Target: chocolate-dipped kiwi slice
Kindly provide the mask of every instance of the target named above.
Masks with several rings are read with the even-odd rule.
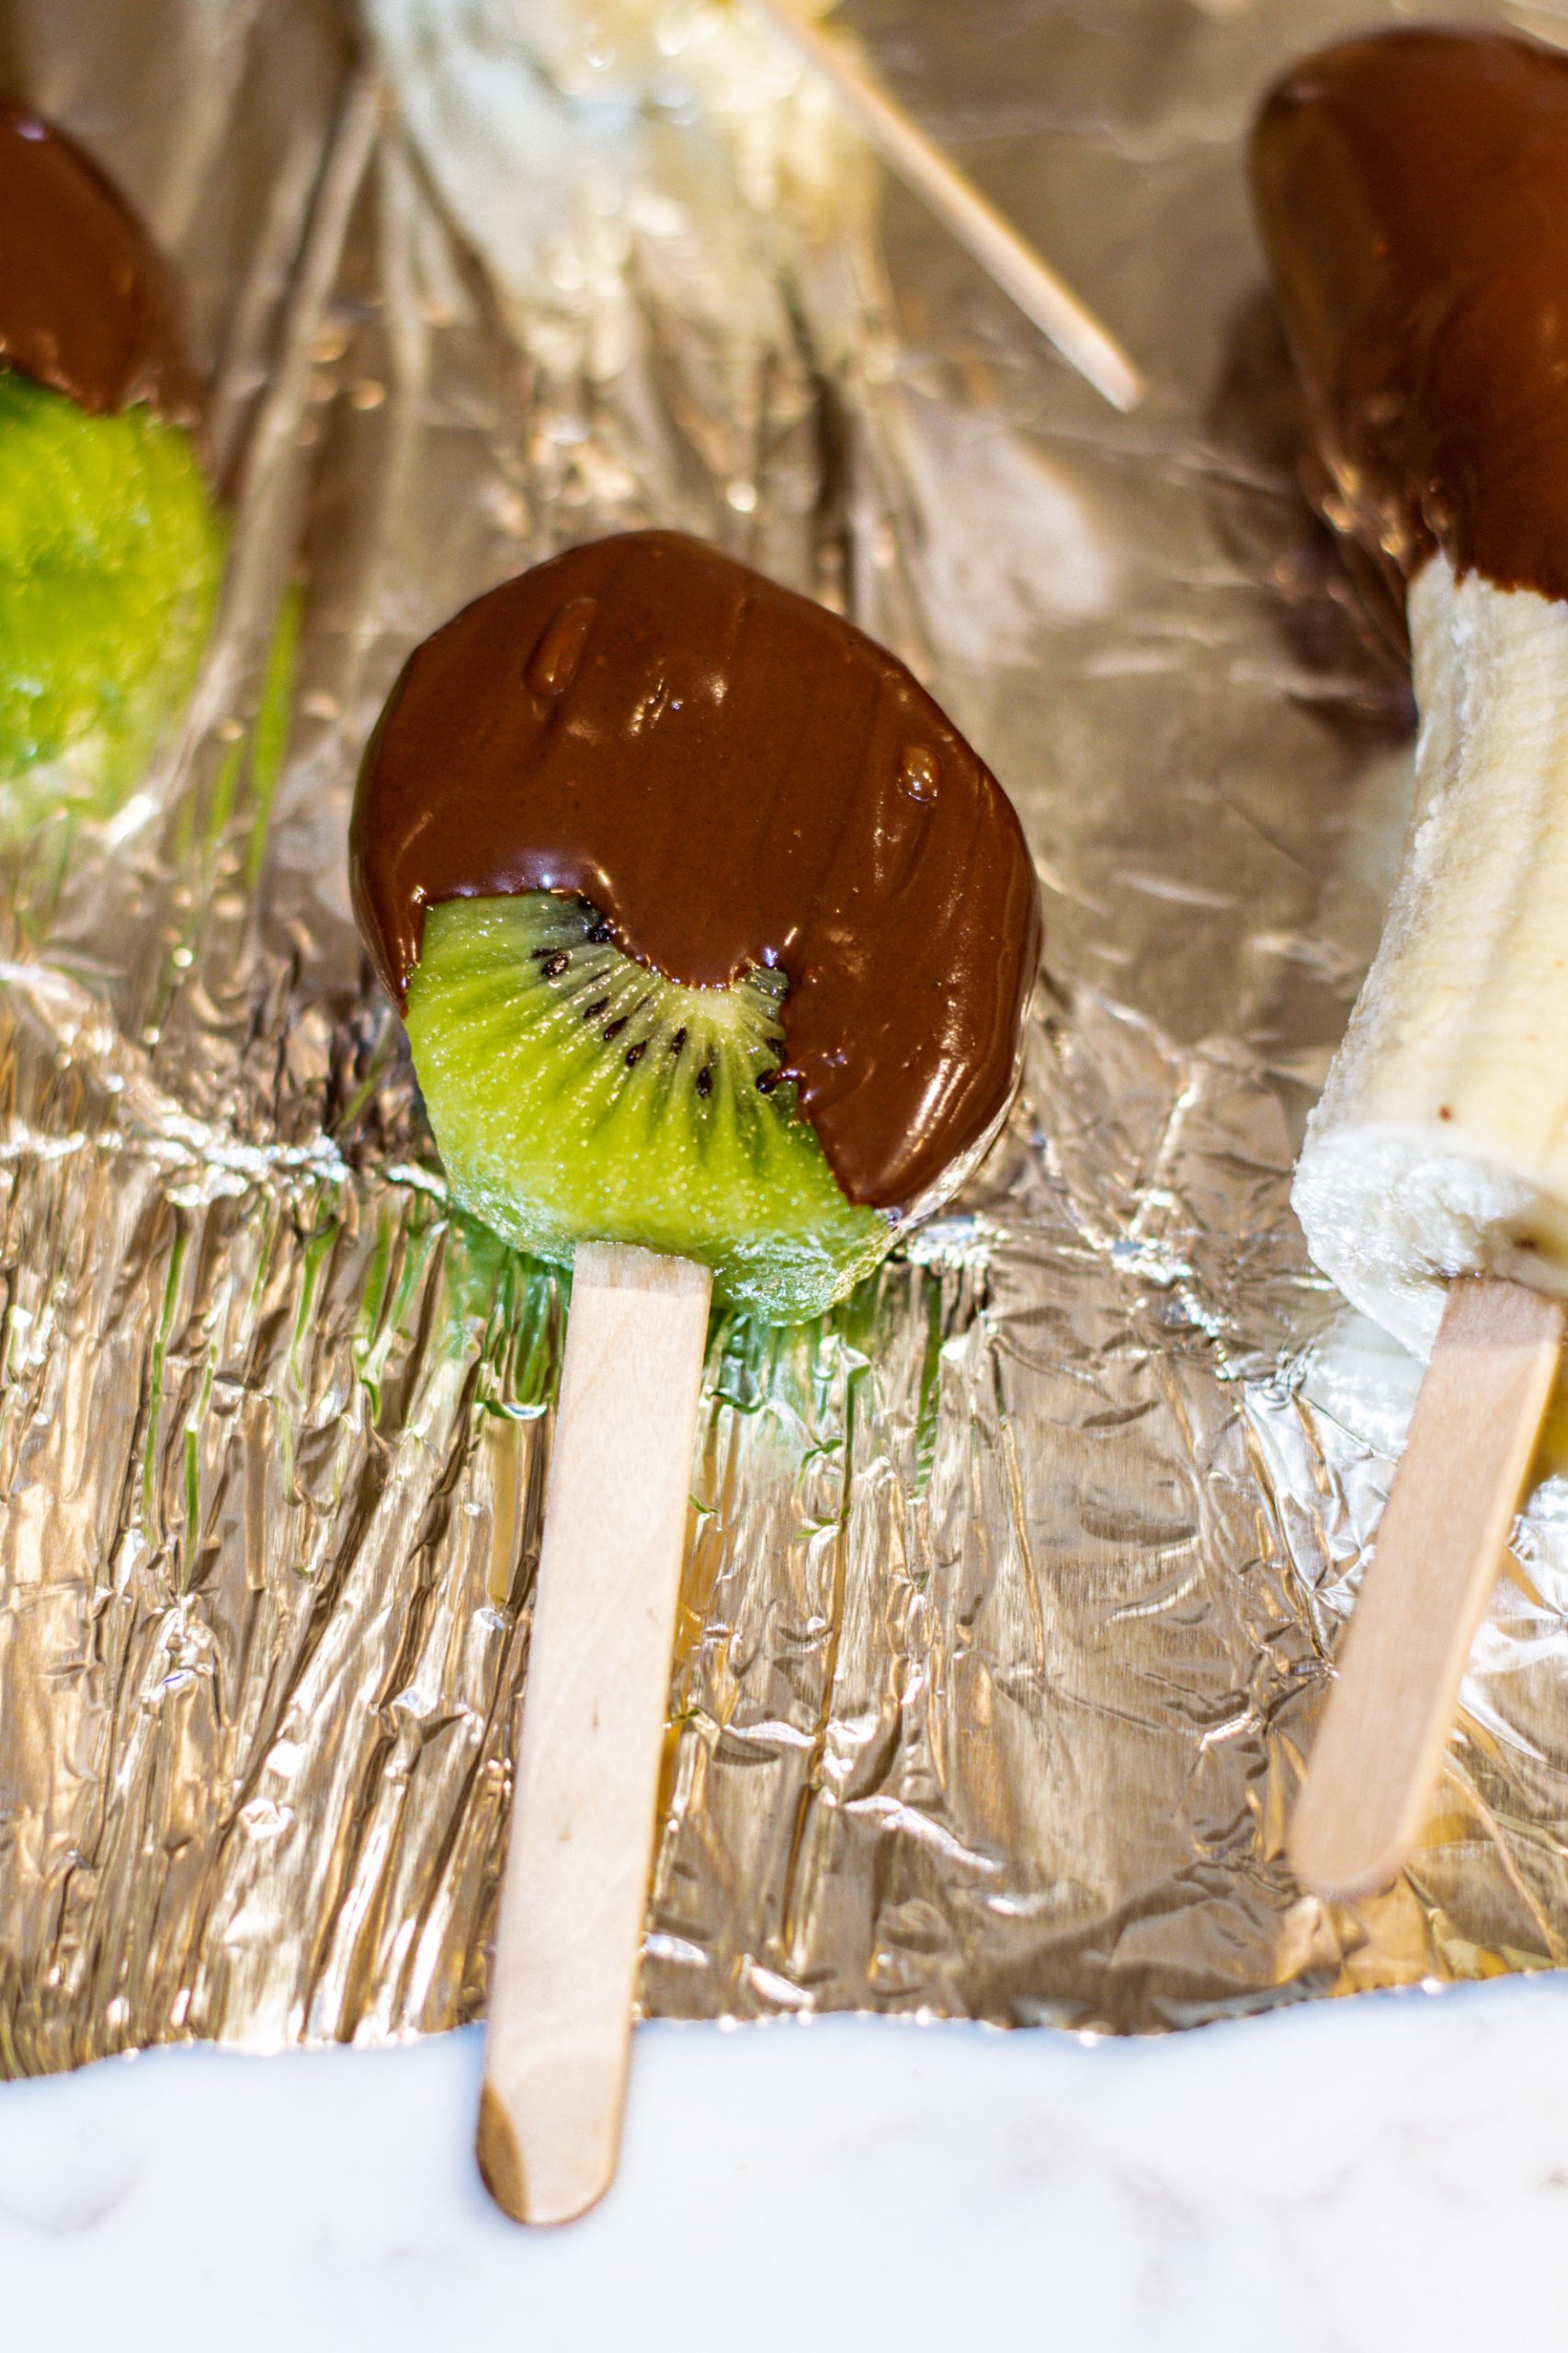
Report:
[[[844,1294],[887,1252],[905,1219],[944,1197],[993,1135],[1011,1098],[1040,936],[1036,881],[1016,816],[995,780],[901,664],[836,617],[688,540],[648,532],[575,550],[480,599],[417,651],[396,686],[362,770],[352,834],[356,901],[377,967],[404,1004],[416,1069],[455,1196],[517,1245],[563,1265],[582,1239],[631,1243],[700,1261],[727,1302],[780,1322],[813,1316]]]
[[[184,699],[209,630],[223,548],[195,437],[201,415],[199,390],[185,350],[172,281],[140,223],[89,159],[59,131],[25,108],[0,105],[0,824],[26,826],[62,801],[106,814],[135,786],[170,716]]]

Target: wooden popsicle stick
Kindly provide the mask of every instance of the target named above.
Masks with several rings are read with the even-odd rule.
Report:
[[[1451,1285],[1437,1336],[1287,1840],[1290,1859],[1302,1885],[1332,1900],[1349,1901],[1382,1889],[1395,1878],[1415,1845],[1440,1769],[1465,1665],[1499,1564],[1554,1381],[1565,1322],[1565,1303],[1509,1281],[1468,1278]]]
[[[845,43],[801,14],[793,0],[753,0],[756,6],[831,85],[847,113],[883,161],[917,195],[1079,373],[1119,410],[1130,411],[1143,398],[1144,381],[1122,347],[1048,265],[881,88]]]
[[[520,2222],[551,2224],[580,2215],[609,2186],[617,2162],[648,1887],[711,1282],[706,1267],[619,1245],[583,1245],[576,1252],[494,1965],[477,2152],[485,2184],[505,2211]]]

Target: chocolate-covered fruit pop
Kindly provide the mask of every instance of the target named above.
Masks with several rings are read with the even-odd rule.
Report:
[[[776,1322],[815,1315],[863,1278],[911,1220],[944,1199],[993,1139],[1012,1100],[1040,937],[1037,881],[1016,815],[994,779],[903,666],[842,620],[687,539],[644,532],[579,548],[481,597],[411,656],[365,756],[350,836],[355,905],[375,965],[401,1006],[453,1197],[522,1246],[574,1270],[493,1986],[480,2162],[499,2201],[521,2220],[565,2220],[593,2201],[612,2177],[635,1992],[710,1296]]]
[[[131,790],[191,681],[210,623],[223,548],[195,440],[201,401],[186,353],[172,282],[144,231],[103,176],[68,139],[29,111],[0,105],[0,826],[24,828],[62,801],[104,815]]]
[[[1302,62],[1273,90],[1259,117],[1252,159],[1257,214],[1305,399],[1323,510],[1404,594],[1420,723],[1415,814],[1385,933],[1301,1152],[1293,1196],[1312,1255],[1347,1297],[1432,1359],[1295,1817],[1290,1849],[1303,1881],[1346,1898],[1392,1880],[1414,1845],[1440,1767],[1473,1633],[1494,1576],[1553,1379],[1568,1293],[1568,56],[1496,35],[1413,28],[1350,41]]]

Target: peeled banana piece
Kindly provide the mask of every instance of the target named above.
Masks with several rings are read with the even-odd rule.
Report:
[[[1441,551],[1427,559],[1410,585],[1407,605],[1419,722],[1415,806],[1400,875],[1379,950],[1307,1131],[1291,1196],[1313,1259],[1349,1300],[1422,1356],[1431,1351],[1449,1278],[1484,1272],[1568,1297],[1568,603],[1456,574]]]

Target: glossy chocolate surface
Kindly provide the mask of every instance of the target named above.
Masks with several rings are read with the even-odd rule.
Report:
[[[1016,813],[994,778],[903,665],[838,617],[690,540],[644,532],[600,541],[561,556],[478,599],[415,652],[394,688],[362,767],[350,837],[355,903],[381,978],[400,1001],[420,950],[425,906],[445,899],[551,888],[579,891],[609,918],[624,949],[687,985],[722,984],[765,961],[788,973],[786,1069],[850,1200],[904,1210],[994,1124],[1008,1101],[1040,943],[1037,881]]]
[[[0,362],[65,395],[91,415],[109,414],[143,402],[171,422],[194,426],[201,415],[200,388],[188,362],[173,280],[139,222],[105,177],[74,142],[28,110],[0,103]]]
[[[1507,37],[1412,28],[1350,41],[1302,62],[1270,93],[1256,130],[1252,163],[1256,212],[1327,479],[1319,500],[1329,518],[1407,577],[1439,545],[1460,573],[1476,571],[1495,584],[1568,598],[1568,57]]]

